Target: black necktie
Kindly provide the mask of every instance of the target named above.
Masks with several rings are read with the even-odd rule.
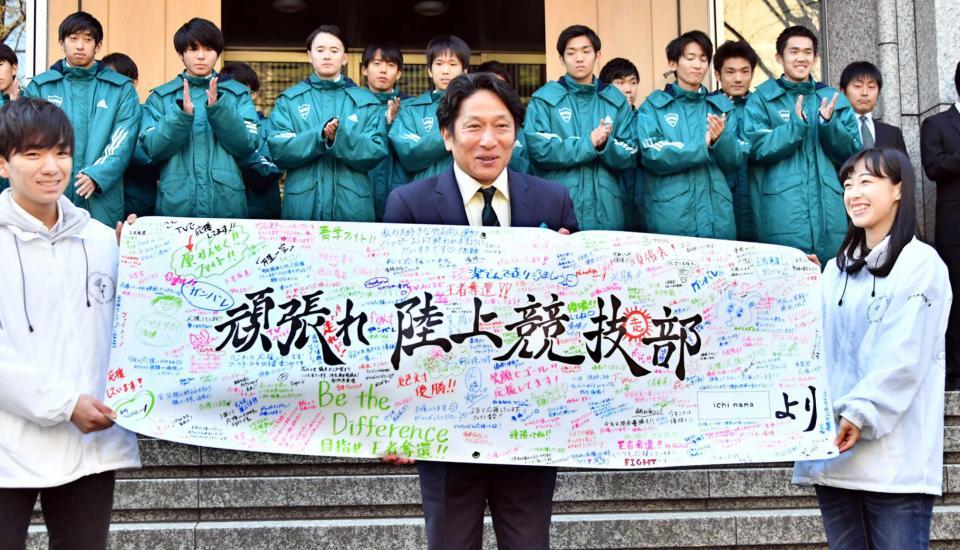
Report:
[[[496,187],[490,186],[485,188],[481,188],[477,191],[483,196],[484,204],[481,218],[483,226],[500,226],[500,223],[496,213],[493,208],[492,203],[493,197],[496,191]]]
[[[867,117],[864,115],[860,115],[860,126],[863,145],[862,149],[868,149],[874,147],[875,141],[867,122]]]

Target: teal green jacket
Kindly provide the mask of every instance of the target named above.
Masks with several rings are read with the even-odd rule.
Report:
[[[124,176],[124,217],[133,214],[140,216],[150,216],[155,214],[157,183],[160,177],[161,167],[152,161],[143,150],[142,143],[138,142]]]
[[[441,134],[436,114],[438,105],[444,94],[442,91],[432,90],[402,102],[397,118],[389,130],[389,139],[400,163],[410,177],[410,181],[416,181],[434,176],[446,171],[453,163],[452,155],[446,150]]]
[[[279,183],[283,172],[272,161],[266,139],[269,134],[269,122],[259,110],[257,113],[260,124],[260,130],[257,150],[241,162],[241,172],[245,184],[248,209],[248,217],[252,219],[280,219],[281,201]]]
[[[823,263],[836,255],[847,228],[842,186],[837,175],[838,167],[850,156],[859,151],[861,146],[855,113],[843,94],[839,94],[835,111],[829,121],[822,120],[818,113],[823,98],[829,102],[837,89],[811,81],[803,83],[792,83],[782,78],[768,80],[749,95],[745,110],[745,138],[751,142],[750,190],[759,241],[794,247],[817,255]],[[804,95],[803,105],[806,121],[794,112],[798,95]]]
[[[278,98],[270,117],[271,132],[267,140],[275,165],[287,171],[282,212],[283,219],[374,222],[375,216],[373,189],[368,173],[388,155],[385,119],[380,103],[372,93],[355,85],[349,78],[342,77],[337,81],[320,80],[315,74],[283,92]],[[336,117],[339,123],[334,142],[327,142],[322,133],[324,124]]]
[[[35,77],[23,92],[23,96],[45,99],[62,107],[74,128],[75,144],[71,178],[64,195],[78,206],[87,209],[93,218],[111,227],[124,217],[124,174],[135,148],[142,115],[142,111],[136,91],[130,79],[115,72],[99,62],[87,69],[70,67],[62,60],[54,64],[51,69]],[[88,200],[76,194],[74,184],[77,176],[82,173],[90,177],[98,188]]]
[[[581,230],[623,230],[624,224],[620,172],[635,167],[636,146],[634,117],[627,99],[618,89],[595,80],[593,84],[581,85],[564,75],[560,80],[549,82],[535,92],[527,109],[524,128],[528,156],[533,169],[538,176],[563,183],[568,189]],[[598,151],[591,142],[590,132],[605,120],[613,124],[613,131],[602,149]]]
[[[396,150],[388,138],[387,142],[388,156],[370,171],[369,175],[374,189],[375,211],[375,219],[378,223],[382,220],[387,198],[394,189],[411,181],[400,162]],[[402,102],[411,98],[407,95],[396,91],[390,92],[372,92],[381,104],[380,116],[385,117],[387,103],[390,99],[399,98]],[[394,124],[390,124],[386,126],[388,134]]]
[[[731,193],[724,172],[734,170],[738,163],[744,163],[750,150],[738,140],[736,130],[728,125],[713,145],[708,146],[705,139],[708,113],[721,116],[735,109],[726,96],[709,96],[703,87],[697,92],[685,91],[675,84],[669,84],[663,91],[655,90],[639,108],[637,127],[645,176],[645,221],[649,232],[662,234],[727,239],[737,238]]]
[[[757,242],[756,224],[753,215],[749,186],[749,163],[745,159],[732,170],[726,171],[727,181],[733,195],[733,204],[737,230],[737,240],[752,242]],[[730,98],[735,108],[727,114],[727,127],[735,130],[739,139],[749,148],[749,142],[744,135],[744,119],[747,96]],[[712,94],[722,95],[723,91],[717,91]]]
[[[157,190],[156,214],[162,216],[246,218],[248,213],[244,184],[239,164],[256,150],[259,138],[258,117],[247,88],[233,79],[218,83],[218,100],[207,108],[207,93],[210,79],[190,76],[185,73],[154,89],[146,102],[140,140],[148,157],[157,164],[163,164]],[[184,78],[188,83],[194,110],[192,117],[182,110]]]

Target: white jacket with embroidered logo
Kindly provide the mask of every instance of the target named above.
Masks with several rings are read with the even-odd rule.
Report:
[[[830,261],[821,279],[824,321],[824,351],[835,415],[845,418],[861,429],[861,439],[852,449],[832,459],[796,463],[792,482],[801,485],[821,485],[847,489],[889,493],[920,493],[938,495],[942,494],[944,411],[944,352],[945,333],[952,297],[946,266],[931,247],[914,238],[904,247],[888,277],[874,277],[866,267],[849,276]],[[867,254],[867,266],[877,266],[882,261],[889,237]]]
[[[59,486],[93,473],[141,466],[135,435],[116,425],[105,430],[83,434],[69,420],[80,394],[89,394],[102,400],[104,396],[113,322],[118,254],[115,233],[63,198],[59,198],[60,220],[49,232],[12,202],[10,189],[0,194],[0,257],[5,264],[0,271],[0,413],[0,488]]]

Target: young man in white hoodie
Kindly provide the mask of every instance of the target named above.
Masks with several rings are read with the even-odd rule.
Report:
[[[10,188],[0,194],[0,256],[6,264],[0,271],[0,288],[4,292],[0,305],[0,549],[23,549],[35,501],[40,497],[51,548],[106,549],[116,469],[140,467],[136,436],[114,425],[115,413],[100,401],[105,391],[115,301],[118,248],[114,232],[62,196],[70,180],[74,139],[72,127],[61,109],[40,99],[19,99],[0,108],[0,175],[10,180]]]

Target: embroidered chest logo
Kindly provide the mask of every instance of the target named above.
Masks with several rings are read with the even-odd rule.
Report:
[[[889,306],[889,298],[885,296],[878,296],[873,298],[869,304],[867,310],[867,316],[870,323],[876,323],[882,320],[883,317]]]
[[[432,117],[424,117],[422,120],[422,124],[425,131],[429,132],[433,129],[434,125],[434,118]]]
[[[676,127],[678,123],[679,119],[679,115],[676,113],[668,113],[664,115],[664,119],[668,125],[672,127]]]
[[[356,113],[355,113],[348,116],[347,119],[348,120],[352,122],[357,123],[358,121],[358,117]]]
[[[311,106],[308,104],[301,104],[298,108],[298,112],[303,120],[307,120],[311,109]]]
[[[96,103],[96,108],[101,109],[108,109],[108,105],[105,100],[106,99],[101,99]]]
[[[783,109],[779,111],[780,118],[785,122],[789,122],[790,118],[790,111],[786,109]]]
[[[564,123],[569,123],[572,117],[572,110],[567,107],[563,107],[558,109],[558,113],[560,117]]]
[[[89,281],[87,285],[87,294],[89,299],[101,305],[105,304],[112,303],[115,297],[115,292],[116,288],[114,280],[109,276],[101,272],[92,272],[89,277]]]
[[[63,100],[60,96],[52,95],[48,95],[46,99],[51,103],[55,104],[56,106],[61,107],[62,105]]]

